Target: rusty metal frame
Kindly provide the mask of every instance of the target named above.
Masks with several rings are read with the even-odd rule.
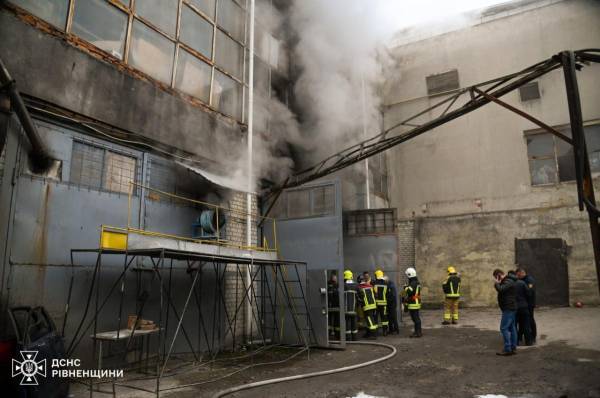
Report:
[[[564,51],[536,64],[517,72],[461,89],[450,96],[384,130],[380,133],[330,156],[318,163],[294,174],[282,184],[271,188],[269,194],[276,196],[281,190],[298,186],[338,171],[409,140],[493,102],[521,116],[568,143],[574,146],[576,179],[580,212],[587,209],[590,226],[599,289],[600,291],[600,210],[596,204],[591,171],[586,147],[580,99],[576,73],[589,63],[600,63],[600,49],[583,49],[576,51]],[[501,100],[499,98],[544,75],[559,68],[563,70],[569,109],[572,138],[566,136],[547,124]],[[410,122],[448,103],[440,115],[419,125]],[[457,99],[468,94],[467,103],[456,107]],[[402,126],[414,128],[402,133],[393,133]]]

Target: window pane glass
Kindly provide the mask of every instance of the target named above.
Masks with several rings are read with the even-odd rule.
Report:
[[[35,15],[40,18],[61,29],[65,28],[67,16],[69,0],[11,0],[11,2]]]
[[[549,184],[556,183],[556,165],[554,159],[544,159],[540,160],[530,160],[530,169],[532,181],[532,185]]]
[[[242,78],[243,60],[243,48],[237,43],[219,30],[217,30],[215,57],[216,63],[234,76],[240,79]]]
[[[180,49],[175,82],[175,87],[180,90],[200,99],[207,103],[209,100],[210,90],[211,68],[209,65],[182,49]]]
[[[334,212],[335,202],[334,187],[330,185],[329,186],[317,187],[312,189],[313,197],[313,215],[332,215]]]
[[[574,157],[573,146],[569,144],[558,138],[556,138],[557,152],[557,159],[559,171],[559,181],[571,181],[576,179],[574,161]],[[567,132],[562,132],[566,135],[570,136],[570,134],[567,130]]]
[[[270,93],[269,68],[267,64],[259,60],[259,58],[255,57],[254,70],[254,84],[255,92],[263,96],[268,98]]]
[[[215,12],[215,0],[190,0],[189,3],[193,5],[208,16],[214,20]]]
[[[130,182],[134,182],[135,180],[136,159],[132,157],[123,155],[108,151],[106,151],[105,155],[103,187],[107,190],[115,192],[119,192],[128,193],[130,188]]]
[[[219,6],[218,13],[218,24],[233,37],[239,41],[244,42],[245,13],[243,9],[232,0],[220,0],[218,6]]]
[[[182,10],[180,37],[181,41],[203,54],[208,58],[212,58],[213,25],[212,25],[198,14],[185,5]]]
[[[242,90],[241,85],[224,74],[215,69],[215,78],[213,86],[213,90],[212,105],[225,114],[235,117],[239,120],[241,118],[242,104]]]
[[[306,217],[310,216],[310,189],[304,189],[300,190],[296,190],[287,192],[288,200],[288,218],[295,218]]]
[[[594,125],[592,126],[586,126],[584,129],[586,141],[587,150],[589,158],[591,171],[594,172],[600,172],[600,125]]]
[[[174,43],[148,27],[139,21],[135,21],[132,30],[131,48],[129,58],[129,63],[136,68],[163,82],[170,83],[174,52]]]
[[[70,175],[70,182],[74,184],[78,184],[96,188],[102,188],[102,177],[104,157],[104,149],[89,145],[77,142],[73,142]]]
[[[127,18],[126,14],[102,0],[89,0],[87,1],[77,1],[75,4],[72,32],[87,41],[118,58],[122,59],[124,51],[124,41],[127,25]]]
[[[531,135],[526,137],[527,141],[527,145],[528,155],[530,159],[534,159],[542,157],[554,156],[554,145],[553,136],[549,134],[537,134],[535,135]]]
[[[176,30],[176,24],[178,8],[178,0],[136,0],[135,5],[135,9],[136,13],[147,20],[165,33],[175,36]]]

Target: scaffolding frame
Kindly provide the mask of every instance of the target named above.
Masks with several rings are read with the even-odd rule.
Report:
[[[136,303],[136,319],[133,331],[144,314],[144,305],[150,293],[140,290],[143,270],[152,274],[150,284],[158,284],[158,294],[160,305],[157,326],[158,341],[153,355],[155,359],[153,374],[150,378],[157,378],[154,389],[141,388],[124,381],[113,380],[96,383],[89,379],[89,392],[91,398],[94,392],[109,393],[116,397],[116,386],[139,390],[159,396],[161,392],[208,383],[202,382],[166,388],[161,388],[161,379],[169,374],[168,363],[174,356],[175,342],[183,336],[193,360],[187,362],[195,368],[215,361],[218,354],[225,351],[228,335],[231,340],[231,352],[241,344],[236,333],[238,316],[244,313],[247,302],[250,302],[253,328],[241,343],[259,347],[254,354],[274,346],[290,347],[298,350],[288,360],[305,352],[310,356],[310,347],[315,341],[305,291],[307,280],[306,263],[294,261],[273,260],[215,255],[162,248],[121,250],[100,249],[71,249],[71,266],[77,254],[95,254],[96,258],[90,288],[83,313],[66,351],[69,358],[86,335],[92,328],[93,348],[92,361],[97,363],[99,353],[97,340],[99,319],[109,300],[115,293],[119,295],[118,314],[112,316],[116,326],[117,340],[125,320],[123,313],[127,272],[136,271],[136,300],[143,303]],[[100,284],[103,279],[103,257],[107,255],[123,256],[123,268],[104,296],[100,295]],[[209,272],[215,279],[212,303],[212,323],[202,309],[201,295],[202,277]],[[184,271],[189,275],[190,283],[184,304],[177,309],[171,290],[183,288],[172,284],[174,271]],[[226,273],[234,271],[236,276],[235,312],[229,313],[224,285]],[[183,322],[189,308],[195,305],[197,310],[198,340],[195,346]],[[284,329],[284,321],[290,314],[293,327],[294,341],[290,343]],[[63,326],[63,336],[70,309],[74,275],[72,275],[68,295]],[[131,346],[135,334],[130,332],[125,348],[123,362]],[[247,267],[251,269],[251,283],[247,285],[243,276]],[[99,384],[112,384],[112,391],[100,391]],[[170,322],[176,322],[176,329],[172,336],[168,336]],[[144,259],[148,259],[151,264],[144,265]]]

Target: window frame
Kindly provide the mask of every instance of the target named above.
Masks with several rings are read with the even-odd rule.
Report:
[[[558,151],[558,140],[562,140],[560,138],[550,133],[546,130],[541,128],[526,130],[523,133],[523,138],[527,157],[530,185],[532,188],[539,187],[547,187],[556,186],[562,184],[571,184],[576,183],[576,179],[560,181],[560,171]],[[547,160],[552,158],[554,162],[555,182],[540,184],[534,184],[532,175],[531,162],[534,160]],[[527,148],[527,138],[535,135],[547,135],[552,138],[553,146],[552,156],[539,157],[535,159],[531,157]],[[571,124],[562,124],[552,127],[559,132],[564,133],[570,130]],[[600,126],[600,119],[594,119],[583,122],[583,127],[596,126]],[[600,175],[600,171],[592,171],[592,177]]]

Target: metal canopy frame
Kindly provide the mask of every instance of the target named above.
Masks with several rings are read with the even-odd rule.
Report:
[[[147,271],[152,275],[151,283],[158,286],[158,292],[141,291],[141,272],[136,275],[136,297],[141,303],[137,303],[135,329],[144,312],[144,305],[150,294],[158,294],[160,302],[156,350],[152,378],[156,378],[156,384],[153,390],[129,384],[139,378],[121,381],[114,380],[93,383],[90,378],[89,385],[90,398],[94,391],[116,395],[116,386],[141,390],[159,397],[160,393],[207,383],[218,379],[177,386],[161,387],[161,379],[169,375],[168,362],[176,355],[172,352],[178,338],[183,337],[193,358],[191,371],[214,361],[225,346],[228,335],[231,339],[231,351],[236,349],[237,316],[243,312],[249,301],[254,325],[245,342],[260,346],[253,354],[275,346],[291,347],[298,350],[289,359],[308,351],[314,339],[304,288],[306,284],[306,272],[302,280],[299,268],[306,268],[306,263],[293,261],[255,259],[248,257],[223,256],[160,248],[154,249],[114,250],[102,249],[71,249],[71,265],[76,254],[96,254],[96,259],[90,287],[83,314],[67,349],[69,358],[91,328],[94,339],[93,360],[97,364],[98,354],[98,319],[113,293],[119,295],[118,314],[110,313],[109,317],[114,320],[118,337],[124,321],[125,280],[128,271]],[[123,255],[123,268],[108,290],[105,296],[101,297],[100,288],[103,267],[102,260],[105,255]],[[211,320],[207,320],[201,305],[201,290],[203,274],[209,272],[216,280],[212,302]],[[176,286],[172,282],[174,271],[184,271],[189,275],[190,283],[183,306],[177,309],[172,294],[172,289],[185,289],[180,285]],[[227,272],[236,272],[235,311],[232,315],[226,306],[226,294],[223,283]],[[198,341],[196,347],[183,323],[188,308],[195,305],[197,310]],[[277,323],[290,313],[297,340],[292,343],[284,343],[284,331]],[[63,324],[63,337],[69,311],[74,278],[72,274]],[[169,322],[176,322],[175,332],[170,339],[168,335]],[[97,385],[112,383],[112,391],[101,391]],[[126,342],[125,355],[129,351],[134,336],[132,332]],[[246,285],[245,271],[250,266],[251,271],[251,283]],[[149,259],[151,264],[144,267],[142,259]],[[241,280],[243,292],[240,297],[238,289]],[[174,267],[174,261],[185,265]],[[293,289],[290,284],[298,284]],[[223,320],[225,328],[222,334]]]
[[[595,196],[584,133],[580,98],[576,75],[587,63],[600,63],[600,49],[584,49],[575,51],[564,51],[515,73],[504,76],[457,90],[448,97],[386,129],[381,133],[330,156],[318,163],[294,174],[281,185],[272,188],[270,192],[274,198],[266,213],[272,208],[280,193],[284,189],[298,186],[338,171],[402,143],[410,140],[424,133],[474,111],[493,102],[525,118],[574,147],[574,157],[579,207],[580,211],[587,210],[592,240],[598,285],[600,292],[600,229],[599,225],[600,211],[596,204]],[[540,77],[556,69],[563,69],[569,110],[572,139],[566,136],[533,116],[506,103],[499,98]],[[414,123],[416,119],[438,108],[442,109],[438,116],[419,125]],[[407,132],[396,132],[400,127],[412,127]],[[457,103],[460,98],[467,98],[466,102],[458,107]]]

